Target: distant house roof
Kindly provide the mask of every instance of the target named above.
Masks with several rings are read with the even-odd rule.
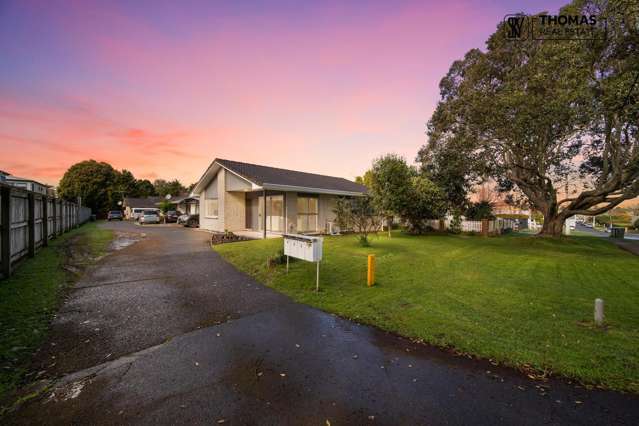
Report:
[[[34,183],[40,185],[44,187],[50,187],[51,185],[44,184],[35,180],[29,178],[25,178],[12,175],[5,175],[5,177],[6,181],[25,182],[29,182]]]
[[[199,196],[195,195],[191,196],[187,195],[182,195],[171,198],[170,202],[177,204],[183,202],[194,202],[199,200]]]
[[[124,197],[124,207],[137,208],[157,208],[156,204],[162,201],[165,197],[157,196],[150,197],[137,198],[129,197]]]
[[[366,187],[343,178],[272,167],[216,158],[193,190],[196,192],[203,189],[199,186],[207,184],[213,176],[210,172],[218,165],[249,181],[258,189],[293,190],[311,192],[333,193],[347,195],[357,195],[367,192]]]

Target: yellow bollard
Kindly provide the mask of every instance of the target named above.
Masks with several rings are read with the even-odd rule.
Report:
[[[375,279],[375,255],[373,254],[369,254],[368,257],[368,268],[367,281],[367,285],[370,287],[374,285]]]

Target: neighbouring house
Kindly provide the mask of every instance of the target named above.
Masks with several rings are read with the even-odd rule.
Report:
[[[122,207],[124,211],[125,219],[136,219],[143,210],[155,210],[159,211],[158,204],[165,198],[158,196],[153,196],[151,197],[136,198],[128,197],[124,198]]]
[[[366,187],[343,178],[322,175],[221,159],[215,159],[207,169],[191,193],[199,197],[201,207],[199,223],[201,228],[219,232],[228,231],[250,231],[264,238],[269,234],[296,233],[321,233],[328,232],[335,218],[333,210],[339,197],[352,197],[361,196],[367,191]]]
[[[5,172],[1,172],[2,178],[2,182],[12,186],[24,189],[45,195],[49,195],[50,189],[50,185],[43,184],[34,180],[28,178],[24,178],[11,175]]]
[[[197,196],[181,195],[170,200],[172,204],[174,204],[176,210],[184,214],[199,214],[199,197]]]
[[[493,208],[493,214],[496,216],[530,216],[531,212],[529,209],[525,209],[509,204],[503,200],[499,199],[492,202]]]

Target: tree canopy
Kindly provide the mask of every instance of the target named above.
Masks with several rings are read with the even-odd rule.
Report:
[[[418,158],[429,175],[445,189],[449,198],[460,195],[469,184],[485,177],[493,177],[503,188],[520,191],[532,207],[542,212],[545,218],[541,234],[560,236],[565,219],[576,214],[594,215],[602,213],[639,194],[638,96],[636,88],[639,77],[639,9],[636,1],[577,1],[562,8],[561,13],[566,15],[595,14],[607,19],[607,36],[598,29],[593,40],[506,40],[502,23],[488,40],[486,52],[473,48],[460,60],[454,62],[440,84],[441,99],[428,125],[428,142],[420,151]]]
[[[144,197],[170,194],[175,195],[185,192],[186,188],[176,179],[170,181],[160,180],[155,181],[162,193],[158,194],[156,187],[148,180],[137,180],[131,172],[125,169],[119,171],[113,168],[110,164],[93,160],[87,160],[72,165],[65,173],[58,186],[59,195],[63,198],[72,201],[76,201],[78,196],[82,198],[82,203],[91,208],[94,213],[102,213],[108,210],[119,208],[118,202],[122,201],[126,197]]]
[[[376,160],[373,164],[370,176],[372,200],[379,214],[389,217],[398,216],[406,223],[411,231],[419,233],[426,229],[426,220],[440,218],[446,213],[447,202],[445,193],[425,175],[407,164],[403,158],[394,154],[388,154]]]
[[[113,188],[116,182],[117,172],[110,164],[93,160],[88,160],[72,165],[65,173],[59,184],[58,191],[60,197],[72,201],[76,201],[77,197],[81,197],[83,205],[90,207],[93,212],[101,212],[111,208],[114,201],[113,192]]]
[[[141,180],[136,180],[136,192],[138,197],[145,197],[154,196],[158,195],[153,184],[149,180],[145,179]]]
[[[156,179],[153,184],[156,193],[161,196],[165,196],[169,194],[173,196],[187,192],[187,188],[183,186],[181,182],[177,178],[170,181],[167,181],[163,179]]]

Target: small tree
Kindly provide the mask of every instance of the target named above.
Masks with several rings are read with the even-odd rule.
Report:
[[[407,164],[405,159],[395,154],[388,154],[374,161],[369,178],[371,187],[371,195],[374,202],[381,215],[386,217],[390,236],[390,232],[393,216],[399,215],[408,208],[413,201],[411,198],[411,178],[416,175],[416,171]]]
[[[380,217],[370,196],[364,194],[364,196],[351,199],[350,206],[350,215],[351,225],[355,231],[359,236],[359,241],[362,246],[369,246],[368,235],[372,232],[376,232],[380,227]]]
[[[336,222],[341,232],[342,231],[346,230],[351,226],[352,220],[352,209],[351,200],[346,198],[340,197],[337,201],[336,205],[333,211],[336,216]]]
[[[410,203],[406,203],[399,213],[402,218],[407,224],[411,232],[418,233],[423,233],[427,228],[427,220],[434,219],[444,216],[446,212],[447,204],[446,194],[430,180],[424,176],[414,176],[410,179],[408,187]]]
[[[168,200],[164,199],[159,203],[159,207],[162,212],[162,213],[166,214],[171,208],[174,205]]]
[[[493,208],[492,204],[488,201],[478,201],[480,202],[471,203],[469,207],[466,210],[465,215],[467,219],[474,220],[490,219],[494,218],[493,212]]]
[[[453,216],[449,227],[449,232],[453,234],[460,234],[462,230],[462,224],[461,215],[458,209],[453,212]]]

